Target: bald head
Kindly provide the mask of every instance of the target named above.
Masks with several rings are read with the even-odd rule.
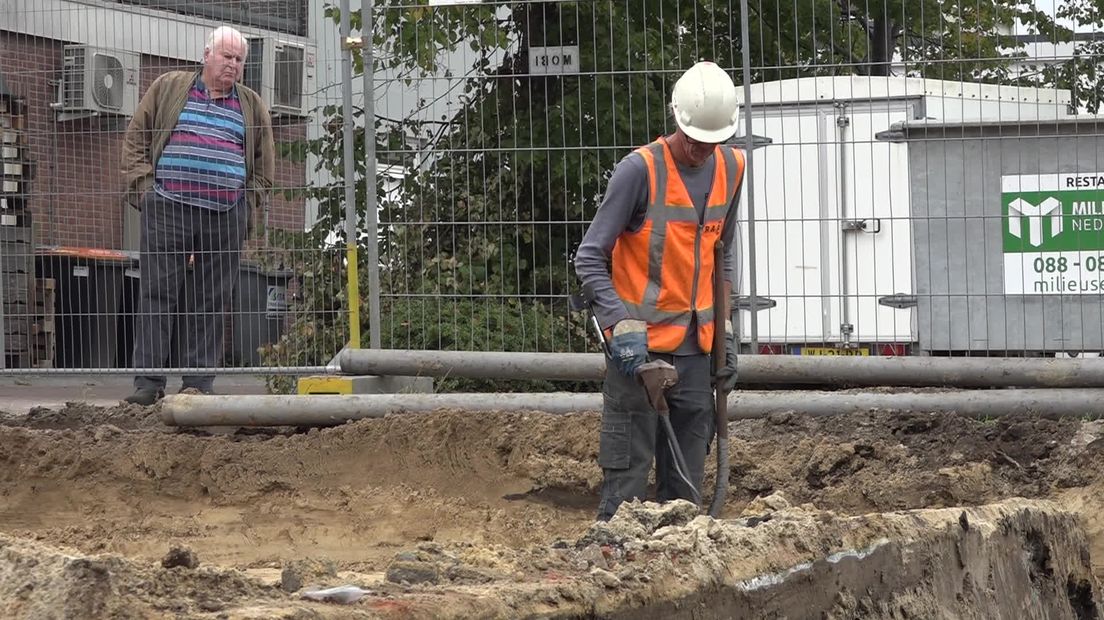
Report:
[[[235,83],[241,78],[248,49],[246,39],[240,31],[228,26],[222,26],[212,31],[208,36],[204,51],[203,81],[213,97],[221,97],[227,95],[232,89]]]

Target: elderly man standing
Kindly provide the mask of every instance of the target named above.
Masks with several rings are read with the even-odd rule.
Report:
[[[220,27],[211,32],[204,48],[202,69],[196,72],[174,71],[159,76],[145,93],[127,129],[121,159],[128,203],[141,211],[140,287],[133,360],[136,368],[155,369],[167,366],[174,329],[174,315],[183,317],[186,326],[180,346],[185,368],[216,368],[221,355],[223,335],[223,311],[238,280],[240,254],[254,210],[267,199],[274,174],[275,149],[269,111],[257,93],[239,83],[248,50],[244,35],[231,27]],[[125,401],[150,406],[164,396],[165,376],[147,375],[135,377],[135,392]],[[214,374],[185,375],[181,389],[192,388],[204,393],[213,393]],[[182,288],[189,259],[193,257],[194,290]]]

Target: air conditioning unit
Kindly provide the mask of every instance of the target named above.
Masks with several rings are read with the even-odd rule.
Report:
[[[286,41],[271,37],[248,38],[248,52],[243,77],[243,83],[258,93],[269,107],[272,115],[307,116],[313,105],[313,93],[315,77],[316,51],[314,47],[303,43]]]
[[[96,114],[109,114],[132,117],[139,101],[139,85],[140,55],[136,53],[103,49],[84,45],[66,45],[63,49],[63,62],[58,101],[54,106],[59,112],[59,119],[84,117]]]

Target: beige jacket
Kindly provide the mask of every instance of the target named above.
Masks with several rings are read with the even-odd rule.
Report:
[[[171,71],[156,78],[142,98],[125,134],[121,162],[121,171],[126,183],[125,202],[138,209],[141,196],[153,186],[156,165],[185,105],[189,91],[199,72]],[[267,201],[275,172],[275,146],[268,108],[256,92],[239,83],[236,87],[246,127],[244,147],[246,170],[245,192],[251,208],[260,207]]]

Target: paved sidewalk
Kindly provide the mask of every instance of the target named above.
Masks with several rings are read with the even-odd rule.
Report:
[[[120,375],[78,375],[28,376],[0,376],[0,410],[13,414],[24,414],[34,407],[61,408],[68,402],[76,401],[98,406],[116,406],[124,398],[133,392],[133,377]],[[221,394],[267,394],[263,378],[246,375],[227,375],[216,378],[215,390]],[[180,377],[169,376],[167,393],[175,393],[180,387]]]

